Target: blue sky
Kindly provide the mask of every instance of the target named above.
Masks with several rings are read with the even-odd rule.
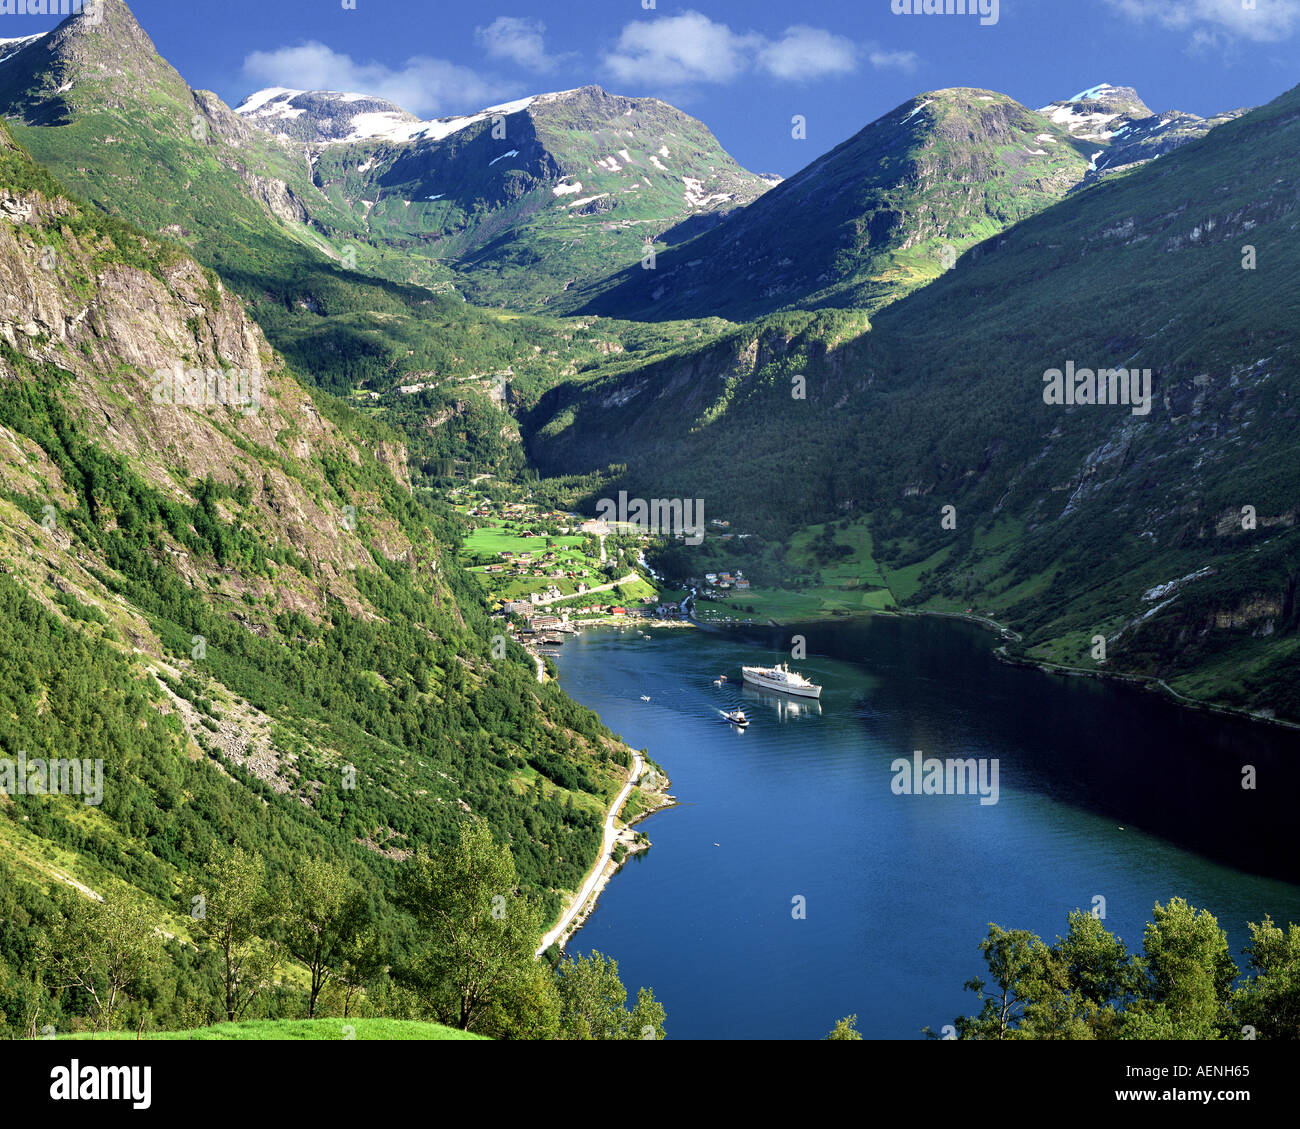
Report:
[[[343,0],[223,0],[211,5],[170,0],[133,0],[132,8],[163,54],[194,86],[212,89],[233,105],[256,88],[271,85],[355,90],[387,96],[424,116],[448,116],[527,94],[597,83],[620,94],[661,96],[705,121],[737,160],[753,170],[787,175],[916,93],[950,85],[997,89],[1035,108],[1102,82],[1134,86],[1153,110],[1180,109],[1203,114],[1267,101],[1300,81],[1300,0],[1217,0],[997,0],[996,21],[983,26],[978,15],[894,14],[913,0],[804,0],[797,4],[763,4],[745,0],[572,0],[554,4],[509,0],[447,3],[424,0]],[[17,37],[54,26],[50,17],[0,15],[0,37]],[[807,119],[807,140],[793,140],[789,123],[796,113]]]

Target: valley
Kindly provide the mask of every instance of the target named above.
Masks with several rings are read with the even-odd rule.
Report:
[[[1029,1038],[1231,1038],[1244,1016],[1285,1037],[1297,957],[1240,947],[1296,913],[1295,873],[1283,837],[1300,713],[1300,449],[1296,428],[1300,291],[1300,86],[1251,109],[1153,112],[1134,88],[1101,83],[1035,109],[1004,91],[959,84],[876,102],[870,118],[786,177],[746,169],[693,109],[593,82],[545,92],[560,63],[527,74],[537,92],[475,109],[400,103],[390,81],[356,91],[267,86],[228,103],[168,63],[125,0],[103,0],[37,34],[0,38],[0,768],[75,755],[102,772],[98,797],[46,787],[0,788],[0,1037],[316,1038],[337,1018],[383,1039],[662,1039],[678,1015],[686,1037],[819,1037],[862,998],[864,1036],[903,1039],[971,1004],[960,988],[989,915],[1055,929],[1103,877],[1127,936],[1158,966],[1162,898],[1214,906],[1253,975],[1183,1007],[1136,964],[1085,1005],[1078,984],[1016,1028]],[[885,766],[912,755],[1004,757],[1003,805],[893,804]],[[741,685],[739,665],[789,661],[828,681],[825,700],[793,704]],[[889,978],[910,957],[881,919],[901,921],[943,959],[910,996]],[[832,910],[807,951],[788,938],[794,892]],[[1006,1035],[984,1012],[955,1021],[963,1039]],[[1040,949],[1034,990],[1068,975]],[[753,727],[720,723],[743,704]]]

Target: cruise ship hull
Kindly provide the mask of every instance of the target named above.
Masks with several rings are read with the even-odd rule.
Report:
[[[759,671],[752,668],[742,668],[745,682],[760,688],[792,696],[816,699],[820,697],[822,686],[810,686],[802,687],[771,678]]]

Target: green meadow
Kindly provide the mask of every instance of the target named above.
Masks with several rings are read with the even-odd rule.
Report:
[[[483,1040],[481,1036],[435,1023],[381,1018],[364,1018],[333,1019],[257,1020],[219,1024],[190,1030],[147,1032],[140,1037],[147,1041],[235,1041],[258,1040],[322,1041],[366,1040],[372,1041]],[[136,1040],[137,1033],[120,1031],[96,1034],[84,1033],[64,1036],[72,1040]]]

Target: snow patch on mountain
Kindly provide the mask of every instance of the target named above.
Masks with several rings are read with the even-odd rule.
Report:
[[[13,57],[27,46],[44,37],[47,32],[24,37],[12,38],[0,38],[0,64]]]
[[[355,92],[306,91],[282,87],[272,87],[249,94],[236,108],[237,113],[271,132],[278,132],[276,122],[295,120],[306,114],[314,114],[321,127],[317,143],[338,144],[371,141],[406,143],[421,140],[440,140],[476,123],[525,110],[536,101],[551,101],[568,92],[526,97],[488,107],[473,114],[422,120],[383,98]],[[354,112],[350,108],[365,102],[376,108]]]
[[[1109,139],[1114,133],[1101,128],[1121,115],[1117,113],[1084,113],[1074,109],[1068,105],[1061,105],[1051,109],[1050,119],[1054,124],[1063,125],[1072,133],[1086,139]]]
[[[696,208],[706,207],[713,202],[723,202],[733,198],[727,193],[708,194],[700,180],[689,177],[683,177],[684,190],[684,198],[687,204]]]
[[[235,112],[244,115],[250,115],[255,113],[272,101],[288,100],[308,92],[282,87],[271,87],[249,95],[235,108]]]
[[[914,116],[933,102],[933,99],[928,99],[917,106],[897,124],[904,124]]]
[[[1101,83],[1077,94],[1072,98],[1067,101],[1078,102],[1095,99],[1101,96],[1105,91],[1117,89],[1108,83]]]

